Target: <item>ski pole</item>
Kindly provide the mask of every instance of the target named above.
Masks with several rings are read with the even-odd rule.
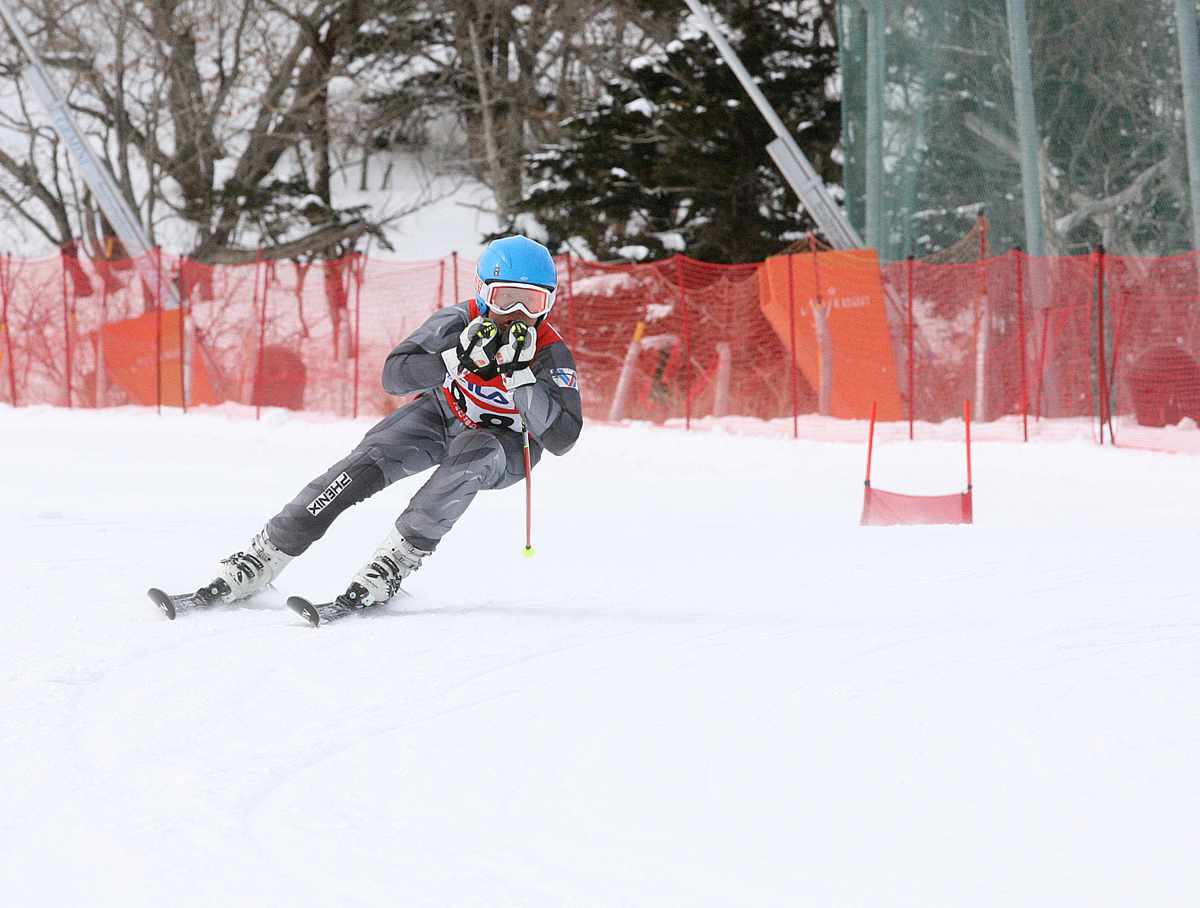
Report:
[[[523,447],[526,487],[526,541],[523,553],[526,557],[531,557],[536,553],[531,543],[531,465],[528,427],[523,429]]]

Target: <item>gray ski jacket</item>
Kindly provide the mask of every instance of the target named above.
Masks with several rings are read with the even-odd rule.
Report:
[[[471,418],[456,402],[463,403],[464,388],[469,396],[481,391],[484,400],[502,399],[501,409],[509,405],[518,413],[534,439],[556,456],[565,454],[574,446],[582,427],[582,407],[575,360],[567,345],[553,328],[545,322],[537,328],[538,344],[531,366],[535,381],[506,393],[498,379],[491,382],[461,380],[449,375],[441,354],[455,345],[462,331],[478,314],[477,304],[470,300],[440,309],[391,352],[384,364],[382,382],[384,390],[393,395],[406,395],[416,393],[445,394],[450,408],[463,422],[473,426]],[[491,427],[518,428],[513,420],[506,426],[502,416],[482,423]]]

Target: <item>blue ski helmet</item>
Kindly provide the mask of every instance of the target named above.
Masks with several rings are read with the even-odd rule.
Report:
[[[485,250],[477,266],[476,299],[480,312],[485,315],[491,307],[494,292],[501,289],[489,285],[530,285],[543,291],[536,304],[515,304],[528,315],[540,321],[549,311],[556,295],[557,271],[552,257],[545,246],[524,236],[517,235],[493,241]],[[503,311],[497,295],[495,305],[496,311]]]

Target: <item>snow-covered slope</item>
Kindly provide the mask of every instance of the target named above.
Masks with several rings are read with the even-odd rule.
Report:
[[[406,480],[351,511],[258,602],[167,622],[144,596],[148,585],[194,589],[299,487],[355,442],[368,423],[305,421],[273,412],[260,422],[221,413],[85,412],[0,408],[0,524],[4,580],[0,600],[0,872],[5,906],[212,907],[499,906],[913,906],[1185,906],[1200,902],[1200,619],[1195,562],[1200,474],[1195,456],[1139,453],[1079,442],[977,444],[973,527],[860,528],[862,446],[637,427],[589,426],[570,456],[546,459],[534,475],[534,559],[524,559],[524,489],[484,494],[409,585],[413,596],[378,613],[313,630],[281,605],[286,594],[333,595],[378,543],[419,479]],[[876,447],[874,483],[896,491],[959,491],[961,444],[905,441]]]

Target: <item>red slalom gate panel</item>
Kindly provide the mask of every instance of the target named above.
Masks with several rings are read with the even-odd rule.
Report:
[[[875,489],[868,486],[865,490],[861,525],[868,526],[957,524],[971,524],[973,520],[972,494],[970,490],[961,493],[937,496],[913,496]]]
[[[970,440],[970,404],[965,401],[963,411],[966,433],[967,490],[961,493],[931,496],[908,495],[876,489],[871,486],[870,477],[876,409],[872,406],[868,443],[868,451],[861,526],[973,524],[973,509]]]

